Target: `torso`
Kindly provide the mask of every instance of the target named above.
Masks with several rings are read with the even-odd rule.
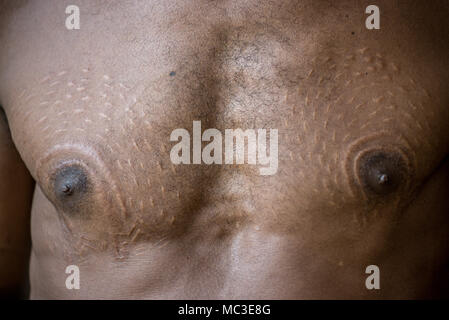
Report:
[[[103,6],[81,3],[81,30],[68,31],[64,26],[64,5],[32,2],[17,8],[0,37],[8,44],[0,59],[0,99],[7,113],[14,141],[24,161],[37,183],[32,214],[31,297],[144,298],[247,298],[412,297],[426,294],[433,273],[446,259],[440,242],[448,235],[445,229],[435,232],[435,244],[414,242],[412,229],[425,211],[415,200],[422,199],[421,190],[448,153],[448,59],[449,49],[437,33],[433,39],[399,14],[403,10],[381,2],[382,30],[370,31],[364,27],[364,5],[330,7],[314,2],[274,4],[270,1],[177,1],[170,5],[155,1],[126,9],[117,4]],[[192,130],[192,122],[199,119],[203,128],[279,129],[279,165],[275,175],[262,176],[255,165],[174,165],[170,159],[170,133],[177,128]],[[364,183],[360,168],[371,153],[395,161],[399,184],[393,191],[379,194]],[[84,173],[88,187],[75,202],[61,200],[54,192],[55,175],[68,166]],[[365,267],[371,264],[381,265],[387,284],[379,293],[365,289]],[[65,287],[67,265],[78,265],[81,272],[81,290],[71,291]],[[430,214],[440,226],[449,205],[442,203]],[[426,244],[433,248],[432,258],[425,256]]]

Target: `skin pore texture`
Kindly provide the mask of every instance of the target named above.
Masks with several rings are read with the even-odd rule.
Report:
[[[365,9],[370,3],[363,1],[138,1],[130,5],[120,1],[41,1],[0,1],[0,99],[10,127],[0,125],[0,178],[9,181],[27,181],[23,187],[0,189],[0,227],[18,237],[28,236],[26,224],[31,220],[30,298],[65,298],[162,299],[169,298],[256,299],[351,298],[361,299],[447,297],[448,282],[449,190],[449,42],[448,1],[375,1],[381,12],[381,30],[365,29]],[[279,129],[279,165],[276,175],[260,176],[256,165],[174,165],[170,160],[170,133],[177,128],[191,129],[193,120],[200,120],[203,128]],[[74,4],[81,10],[81,30],[65,29],[65,7]],[[381,290],[366,290],[366,266],[378,265],[381,272]],[[66,290],[66,266],[78,265],[81,276],[80,290]],[[20,169],[20,178],[2,163],[13,156]],[[36,183],[31,210],[22,203],[31,203],[32,177]],[[17,252],[27,242],[14,240]],[[30,218],[16,221],[19,214]],[[21,205],[8,204],[15,198]]]

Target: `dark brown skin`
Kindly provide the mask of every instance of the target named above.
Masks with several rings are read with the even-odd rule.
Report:
[[[0,227],[1,231],[0,236],[0,298],[13,298],[24,297],[27,275],[26,277],[29,255],[29,244],[30,240],[29,229],[31,202],[34,183],[13,144],[8,128],[5,115],[2,109],[0,109],[0,178],[1,182],[0,187]]]
[[[0,102],[6,113],[14,145],[4,121],[0,123],[0,192],[0,288],[19,287],[21,276],[8,277],[11,271],[26,268],[26,240],[32,177],[36,182],[31,217],[30,298],[129,298],[148,299],[181,298],[369,299],[384,298],[425,298],[446,296],[448,287],[449,185],[449,1],[375,1],[381,12],[381,30],[365,29],[365,7],[372,3],[360,1],[250,1],[141,1],[141,5],[127,6],[122,2],[80,1],[5,1],[0,5]],[[274,176],[260,176],[257,165],[173,165],[170,160],[170,133],[177,128],[191,129],[193,120],[201,120],[203,129],[210,128],[275,128],[279,130],[279,169]],[[76,4],[81,8],[81,30],[70,31],[65,28],[65,5]],[[381,290],[365,289],[365,268],[373,263],[381,269]],[[75,263],[81,271],[81,290],[67,290],[65,268]]]

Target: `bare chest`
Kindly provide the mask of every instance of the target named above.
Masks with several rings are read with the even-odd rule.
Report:
[[[120,246],[133,241],[180,236],[198,225],[212,237],[231,234],[249,225],[271,230],[306,229],[316,223],[316,219],[334,214],[345,228],[362,211],[385,209],[394,210],[407,196],[416,181],[425,176],[429,169],[422,164],[436,162],[435,144],[442,139],[432,128],[440,126],[441,102],[437,88],[429,88],[427,75],[420,77],[417,70],[409,69],[412,63],[396,51],[388,52],[372,40],[357,41],[351,38],[352,23],[347,25],[345,34],[334,39],[332,24],[320,27],[284,17],[283,21],[259,19],[222,19],[222,8],[214,8],[209,19],[177,9],[157,8],[152,11],[152,21],[143,24],[124,24],[118,29],[110,22],[88,21],[83,32],[91,32],[90,36],[57,31],[45,38],[42,33],[30,40],[34,55],[24,53],[19,60],[15,74],[25,71],[31,76],[18,78],[21,85],[16,87],[8,111],[16,144],[42,191],[36,198],[46,203],[39,216],[58,214],[68,233],[94,240],[95,246],[108,246],[112,237]],[[359,159],[370,152],[396,159],[405,175],[402,190],[387,201],[366,194],[361,177]],[[184,130],[188,148],[181,150],[188,159],[173,161],[173,148],[181,139],[176,130]],[[243,160],[226,156],[226,151],[238,152],[238,141],[226,130],[239,130],[248,133],[242,140]],[[260,175],[260,169],[268,166],[276,169],[269,175]],[[118,13],[109,13],[110,20],[125,18]],[[271,149],[275,142],[269,134],[276,131],[277,149]],[[210,153],[212,136],[219,142]],[[266,139],[266,150],[260,150],[262,137]],[[265,153],[272,161],[260,160]]]

